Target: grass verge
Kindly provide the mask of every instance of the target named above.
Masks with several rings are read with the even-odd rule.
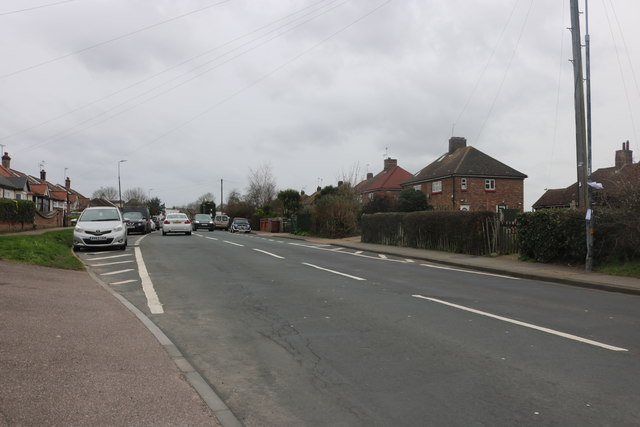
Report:
[[[0,236],[0,259],[11,260],[25,263],[57,268],[73,270],[84,270],[84,266],[73,254],[71,250],[73,234],[73,229],[52,231],[36,235],[6,235]]]
[[[634,261],[619,265],[605,265],[597,267],[596,270],[601,273],[620,276],[626,276],[640,278],[640,261]]]

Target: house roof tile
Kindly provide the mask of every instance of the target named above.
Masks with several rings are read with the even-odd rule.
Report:
[[[394,166],[386,170],[384,170],[367,181],[365,186],[359,189],[359,193],[364,193],[387,190],[401,190],[402,188],[400,184],[413,176],[411,173],[398,166]]]

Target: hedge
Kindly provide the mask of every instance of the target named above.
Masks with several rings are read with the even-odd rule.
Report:
[[[10,222],[15,223],[19,222],[24,223],[33,223],[35,218],[36,207],[34,202],[26,200],[20,200],[6,199],[2,198],[0,201],[0,222]]]

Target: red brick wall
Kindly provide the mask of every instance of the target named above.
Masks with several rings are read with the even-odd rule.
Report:
[[[481,211],[486,210],[496,212],[496,205],[505,205],[509,209],[523,210],[524,202],[524,181],[520,179],[495,179],[495,191],[485,191],[485,178],[467,177],[467,190],[462,190],[461,185],[462,177],[441,179],[442,189],[441,193],[432,193],[432,182],[421,184],[421,190],[429,195],[429,204],[438,209],[459,210],[462,205],[469,205],[471,211]]]

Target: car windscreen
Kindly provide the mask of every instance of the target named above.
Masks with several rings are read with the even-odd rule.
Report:
[[[236,224],[248,224],[248,220],[246,219],[235,219],[234,222]]]
[[[125,212],[123,215],[125,219],[136,220],[144,219],[143,218],[143,216],[141,212]]]
[[[116,209],[93,209],[91,210],[85,210],[80,217],[79,221],[83,222],[92,221],[116,221],[121,220]]]
[[[203,221],[210,221],[211,219],[211,217],[209,215],[205,214],[197,214],[195,217],[196,220]]]

